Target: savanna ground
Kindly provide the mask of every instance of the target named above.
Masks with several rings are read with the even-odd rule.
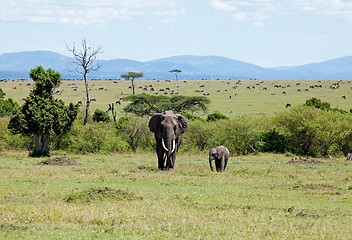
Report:
[[[5,239],[350,239],[352,232],[352,182],[352,163],[339,158],[332,161],[318,159],[323,163],[313,164],[287,164],[292,158],[284,155],[264,154],[253,156],[230,157],[227,173],[210,172],[206,155],[193,156],[179,155],[176,164],[176,168],[173,172],[157,171],[156,158],[153,154],[113,155],[80,155],[70,157],[79,165],[46,165],[36,164],[44,159],[29,158],[26,153],[2,153],[0,164],[0,238]]]
[[[310,81],[286,80],[275,81],[243,80],[239,85],[237,80],[221,80],[177,81],[135,80],[136,90],[136,94],[142,93],[155,94],[165,94],[167,91],[169,97],[172,92],[188,96],[202,96],[209,93],[207,96],[211,101],[209,108],[210,113],[217,112],[224,114],[230,118],[239,115],[271,115],[284,110],[288,102],[293,106],[302,105],[308,98],[315,97],[320,99],[324,102],[329,102],[332,108],[336,107],[349,111],[352,107],[352,92],[351,94],[352,81],[348,80],[338,81],[339,80]],[[131,81],[121,80],[90,80],[90,97],[96,99],[91,104],[92,113],[95,109],[108,110],[108,104],[114,103],[128,94],[132,94],[131,85]],[[85,90],[83,81],[64,80],[62,84],[55,91],[61,94],[55,94],[55,97],[63,99],[67,105],[70,102],[76,103],[80,100],[84,105]],[[6,94],[6,97],[11,97],[20,104],[22,103],[21,99],[27,97],[33,83],[33,81],[2,81],[0,86]],[[122,109],[128,102],[121,101],[122,104],[116,106],[117,116],[123,116]],[[338,82],[340,87],[335,90],[331,90],[330,86],[335,87]],[[154,87],[154,91],[150,91],[150,85]],[[312,88],[309,86],[322,86]],[[202,117],[202,112],[197,113]],[[142,89],[146,87],[147,91]],[[163,88],[165,91],[159,91]],[[282,87],[274,87],[279,85]],[[346,99],[342,98],[343,95]]]
[[[28,158],[28,152],[0,151],[0,239],[350,239],[352,232],[352,163],[342,157],[332,159],[316,159],[307,163],[287,164],[291,159],[299,156],[272,154],[230,156],[227,172],[221,174],[210,171],[206,152],[192,155],[178,154],[175,171],[170,172],[158,171],[155,153],[110,155],[68,155],[70,159],[75,160],[78,165],[51,165],[38,163],[48,158]],[[352,107],[351,81],[342,81],[336,91],[329,88],[339,81],[244,81],[240,84],[233,80],[194,81],[136,81],[136,93],[165,94],[160,89],[170,88],[169,94],[173,91],[183,95],[207,95],[210,99],[209,111],[222,113],[231,118],[240,115],[271,115],[285,110],[286,104],[301,105],[309,98],[316,97],[348,112]],[[108,105],[131,93],[129,81],[97,81],[90,81],[91,97],[96,99],[92,104],[92,109],[108,110]],[[56,97],[64,99],[65,103],[84,101],[83,81],[65,81],[57,90]],[[33,81],[7,81],[0,84],[6,95],[21,104],[21,99],[27,97]],[[117,105],[118,116],[123,116],[121,110],[127,103],[122,101],[122,105]],[[60,151],[51,153],[53,158],[68,154]],[[147,86],[147,92],[139,88]],[[322,85],[314,89],[309,86]],[[150,91],[150,84],[155,92]],[[77,91],[72,90],[77,86]]]

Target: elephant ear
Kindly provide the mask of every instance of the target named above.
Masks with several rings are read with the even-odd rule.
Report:
[[[176,115],[178,120],[180,132],[179,134],[183,134],[184,133],[188,130],[189,130],[189,128],[187,120],[183,115],[177,114]]]
[[[155,132],[157,131],[160,124],[160,117],[163,115],[159,113],[157,114],[155,114],[150,120],[148,125],[150,130],[150,131]]]

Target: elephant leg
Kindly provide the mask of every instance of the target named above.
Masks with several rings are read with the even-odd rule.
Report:
[[[224,155],[221,159],[221,172],[224,172],[225,170],[225,157]]]
[[[224,170],[225,172],[226,168],[228,162],[228,159],[226,157],[225,160]]]
[[[158,162],[158,168],[162,170],[164,170],[165,166],[164,168],[164,151],[161,141],[158,141],[157,143],[156,152],[157,150]]]
[[[219,159],[216,159],[215,162],[216,167],[216,171],[219,172],[221,169],[221,163]]]

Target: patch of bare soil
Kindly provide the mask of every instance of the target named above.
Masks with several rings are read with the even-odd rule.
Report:
[[[321,161],[316,159],[310,158],[304,158],[298,157],[300,158],[295,158],[290,160],[288,163],[289,164],[320,164],[325,163]]]
[[[78,163],[74,160],[68,157],[54,157],[56,158],[47,159],[42,161],[36,164],[41,165],[78,165]]]

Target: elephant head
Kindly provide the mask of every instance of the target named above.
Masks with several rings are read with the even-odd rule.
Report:
[[[164,156],[166,153],[167,160],[166,165],[166,169],[169,170],[173,169],[174,167],[176,157],[176,153],[183,139],[184,133],[189,129],[187,121],[185,117],[179,114],[174,114],[171,110],[156,114],[149,120],[149,129],[154,133],[157,144],[156,149],[158,157],[158,166],[160,169],[164,169],[164,163],[165,159]]]

